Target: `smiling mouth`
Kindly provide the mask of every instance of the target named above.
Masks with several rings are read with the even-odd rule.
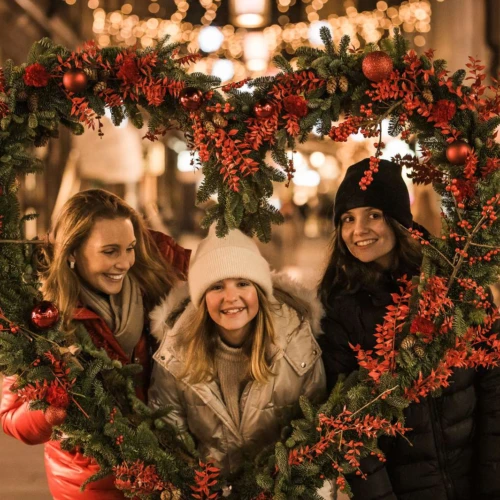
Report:
[[[241,308],[234,308],[225,310],[221,310],[221,313],[225,315],[233,315],[237,314],[241,312],[246,308],[243,307]]]
[[[124,276],[124,274],[104,274],[105,277],[115,282],[118,282],[122,280]]]
[[[356,246],[361,247],[365,247],[376,242],[378,240],[374,239],[369,239],[371,240],[365,240],[358,242],[355,243]]]

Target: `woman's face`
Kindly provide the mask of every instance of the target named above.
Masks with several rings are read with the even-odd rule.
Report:
[[[118,294],[122,289],[124,278],[127,273],[134,264],[135,260],[135,249],[136,239],[132,222],[127,218],[117,218],[115,219],[98,219],[95,223],[88,238],[74,253],[73,259],[75,263],[75,268],[80,278],[97,291],[110,295]]]
[[[244,279],[231,279],[222,280],[213,284],[205,294],[205,298],[208,312],[211,318],[216,324],[223,340],[229,345],[237,347],[242,345],[250,332],[251,322],[257,314],[259,309],[259,304],[257,291],[254,285],[251,281]]]
[[[396,238],[393,230],[387,223],[381,210],[371,207],[360,207],[349,210],[343,214],[340,219],[341,225],[341,236],[349,251],[353,256],[362,262],[366,263],[375,262],[385,269],[389,268],[393,257],[393,252],[396,242]]]

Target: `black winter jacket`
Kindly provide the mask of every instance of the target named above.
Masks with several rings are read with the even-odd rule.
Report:
[[[387,461],[384,465],[375,458],[369,457],[362,462],[361,467],[368,476],[366,481],[356,476],[348,479],[356,500],[485,500],[500,499],[500,369],[478,371],[461,369],[456,371],[450,380],[450,386],[444,389],[441,396],[437,398],[429,397],[417,404],[413,404],[405,410],[405,426],[412,429],[405,435],[413,446],[400,436],[395,438],[383,437],[379,440],[379,445],[386,455]],[[340,373],[349,373],[359,368],[355,356],[348,344],[360,344],[363,349],[372,349],[375,344],[375,326],[383,321],[386,306],[392,303],[390,294],[398,290],[397,281],[389,279],[375,291],[360,289],[354,293],[332,295],[329,301],[329,310],[323,321],[324,334],[320,338],[329,389],[333,387]]]

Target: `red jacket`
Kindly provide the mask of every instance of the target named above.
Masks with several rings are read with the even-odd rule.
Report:
[[[28,407],[10,388],[16,380],[16,376],[4,377],[0,410],[0,419],[4,432],[27,444],[33,445],[45,443],[45,464],[50,492],[55,500],[124,500],[124,495],[114,487],[114,477],[110,476],[88,485],[83,493],[79,488],[86,479],[98,472],[99,467],[95,461],[83,455],[78,451],[68,452],[61,449],[58,441],[50,441],[52,430],[41,410],[30,411]],[[99,347],[103,347],[112,358],[126,363],[130,361],[105,322],[94,312],[84,308],[76,308],[74,319],[83,322],[93,341]],[[161,233],[151,231],[152,236],[166,260],[185,276],[187,272],[191,250],[182,249],[172,238]],[[133,361],[143,366],[142,380],[137,389],[138,396],[144,400],[149,382],[150,366],[151,360],[149,355],[147,326],[133,352]]]

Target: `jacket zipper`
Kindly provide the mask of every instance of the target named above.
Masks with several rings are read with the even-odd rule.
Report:
[[[430,407],[433,421],[431,422],[438,461],[439,469],[444,482],[446,492],[449,499],[455,498],[453,484],[449,476],[446,465],[446,458],[443,451],[444,447],[444,439],[441,426],[441,421],[438,409],[434,398],[428,396],[428,403]]]

